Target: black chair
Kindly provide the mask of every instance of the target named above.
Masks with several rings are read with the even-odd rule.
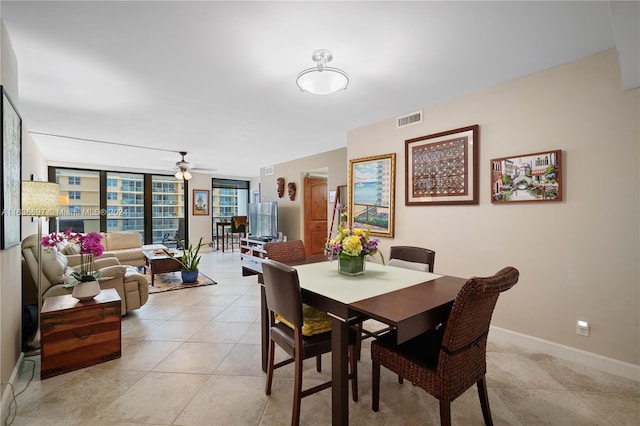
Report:
[[[178,240],[184,245],[185,239],[185,229],[184,218],[178,218],[178,229],[173,234],[167,233],[163,236],[162,244],[168,247],[178,247]]]
[[[331,351],[331,330],[309,335],[303,335],[303,329],[308,325],[307,321],[308,313],[303,313],[302,299],[297,270],[282,263],[267,259],[262,264],[267,307],[269,314],[269,347],[267,376],[265,394],[270,396],[274,369],[295,362],[295,380],[292,419],[291,424],[298,425],[300,418],[300,408],[302,398],[332,386],[330,381],[302,391],[302,374],[303,360],[313,357],[317,357]],[[352,400],[357,402],[357,362],[355,358],[355,347],[352,343],[349,347],[349,360],[351,371],[350,377],[352,381]],[[285,360],[278,363],[274,363],[275,344],[281,347],[291,358]],[[330,321],[325,312],[326,318],[320,321],[327,321],[330,327]],[[319,328],[320,323],[316,321],[315,328]],[[280,317],[280,321],[276,322],[276,314]],[[315,311],[314,315],[318,316],[319,311]]]
[[[505,267],[489,278],[476,277],[469,279],[457,295],[445,325],[438,330],[425,333],[397,346],[395,332],[390,333],[372,342],[371,348],[372,364],[372,409],[377,412],[379,408],[380,378],[380,369],[381,365],[423,389],[440,401],[440,413],[441,425],[451,425],[450,403],[476,383],[485,424],[492,426],[492,422],[485,379],[486,369],[486,345],[492,314],[500,293],[509,289],[517,283],[519,278],[519,271],[512,267]]]
[[[435,251],[421,247],[409,246],[392,246],[390,249],[390,255],[388,265],[427,272],[434,272]],[[353,326],[358,331],[359,331],[356,344],[357,348],[358,359],[360,359],[361,347],[361,340],[371,337],[379,337],[395,328],[390,326],[373,331],[364,329],[362,321]]]

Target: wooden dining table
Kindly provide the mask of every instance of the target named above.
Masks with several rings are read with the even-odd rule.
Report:
[[[364,319],[371,318],[395,327],[397,331],[397,343],[401,343],[432,329],[446,318],[459,291],[465,283],[466,279],[367,262],[365,275],[351,276],[340,274],[336,263],[319,257],[292,264],[298,272],[303,302],[328,313],[332,320],[332,425],[349,425],[348,380],[348,332],[350,326]],[[262,369],[266,371],[268,356],[269,324],[263,285],[261,291],[262,357]]]

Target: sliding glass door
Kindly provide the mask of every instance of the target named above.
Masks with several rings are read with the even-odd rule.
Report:
[[[249,182],[247,181],[214,178],[212,181],[211,200],[212,224],[212,241],[216,241],[216,223],[221,222],[230,222],[233,216],[246,216],[248,211],[249,195]]]

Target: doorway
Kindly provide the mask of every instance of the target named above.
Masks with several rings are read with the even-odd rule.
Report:
[[[304,177],[304,236],[305,248],[307,256],[319,255],[323,254],[326,243],[327,233],[327,219],[328,215],[327,194],[327,179],[316,177]]]

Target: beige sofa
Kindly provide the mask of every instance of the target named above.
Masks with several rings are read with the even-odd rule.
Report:
[[[143,254],[141,235],[137,232],[110,232],[106,233],[102,233],[103,238],[102,243],[105,249],[105,253],[102,257],[112,254],[124,265],[134,266],[136,267],[145,265],[145,258]]]
[[[122,301],[121,308],[122,315],[139,308],[148,301],[148,280],[138,272],[136,268],[126,265],[121,265],[114,253],[108,253],[95,260],[96,269],[101,270],[101,277],[110,277],[110,279],[100,279],[100,285],[101,289],[113,288],[117,291]],[[42,262],[41,289],[43,298],[60,295],[71,294],[72,288],[62,287],[67,282],[73,281],[71,274],[73,265],[77,266],[80,262],[80,255],[64,255],[55,248],[42,249]],[[23,304],[33,303],[33,298],[37,304],[37,284],[38,264],[37,260],[39,245],[37,235],[31,235],[22,241],[22,253],[25,266],[23,276]]]

